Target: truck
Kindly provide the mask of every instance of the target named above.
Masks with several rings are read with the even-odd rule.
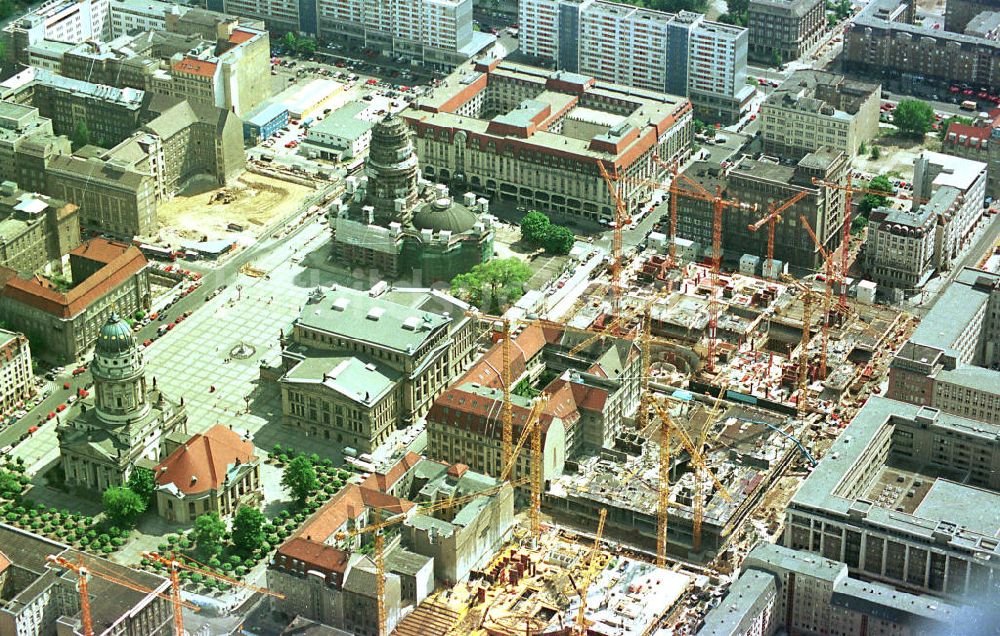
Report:
[[[961,110],[973,111],[977,110],[978,106],[976,101],[972,100],[964,100],[960,105]]]

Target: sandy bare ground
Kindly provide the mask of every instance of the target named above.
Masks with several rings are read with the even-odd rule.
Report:
[[[214,179],[196,177],[174,198],[158,207],[159,231],[160,241],[175,246],[183,242],[206,240],[233,239],[242,243],[254,241],[274,222],[293,212],[310,192],[312,188],[246,172],[232,186],[225,188],[214,187]],[[230,203],[211,203],[212,199],[223,190],[233,197]],[[231,222],[245,227],[244,232],[233,232],[226,228]]]

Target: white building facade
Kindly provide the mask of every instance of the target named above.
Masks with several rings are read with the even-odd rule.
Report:
[[[29,397],[32,392],[32,383],[33,379],[30,348],[27,338],[22,334],[0,329],[0,415],[4,415],[16,409],[18,404]]]

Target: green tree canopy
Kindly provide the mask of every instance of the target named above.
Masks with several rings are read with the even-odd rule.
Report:
[[[298,44],[298,38],[294,32],[287,32],[284,36],[280,41],[284,48],[288,50],[293,51],[297,50]]]
[[[477,265],[470,271],[455,277],[451,283],[452,293],[478,307],[488,311],[496,311],[508,305],[523,294],[523,286],[530,279],[532,272],[525,262],[516,257],[505,259],[497,259]]]
[[[256,508],[242,505],[237,511],[232,524],[232,542],[234,547],[244,553],[249,553],[263,546],[265,535],[263,528],[265,521],[263,513]]]
[[[117,527],[132,527],[147,507],[146,502],[135,492],[126,486],[124,487],[112,487],[105,490],[102,496],[102,500],[106,515]]]
[[[893,113],[893,123],[902,134],[921,138],[931,130],[934,120],[934,111],[930,104],[919,100],[905,99],[900,102]]]
[[[566,227],[553,225],[548,229],[542,239],[542,244],[546,252],[554,254],[568,254],[575,242],[575,236],[573,232]]]
[[[866,217],[875,208],[885,206],[888,202],[888,197],[875,194],[866,194],[858,205],[860,212]],[[894,187],[886,175],[880,175],[875,177],[868,183],[867,188],[871,190],[875,190],[892,194],[894,191]]]
[[[218,512],[213,511],[197,517],[194,526],[194,536],[198,550],[205,556],[215,556],[221,550],[222,542],[226,532],[226,528],[225,524],[219,516]]]
[[[546,232],[551,227],[551,222],[548,216],[541,212],[535,211],[530,211],[522,218],[520,226],[521,232],[521,239],[527,243],[537,244],[542,242]]]
[[[13,499],[20,495],[23,489],[20,480],[16,474],[12,472],[4,470],[0,470],[0,497]]]
[[[148,505],[152,502],[156,485],[155,476],[152,470],[141,467],[137,467],[131,473],[128,480],[127,486],[141,498]]]
[[[73,131],[70,137],[73,150],[76,150],[83,146],[90,144],[91,141],[89,129],[86,123],[83,119],[77,120]]]
[[[304,502],[308,496],[318,488],[317,474],[310,459],[302,454],[292,460],[284,470],[281,481],[282,485],[287,488],[300,504]]]

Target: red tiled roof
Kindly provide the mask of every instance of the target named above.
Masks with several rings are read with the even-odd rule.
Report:
[[[257,34],[240,29],[235,29],[230,35],[229,42],[236,44],[241,44],[255,37]]]
[[[518,377],[526,370],[527,361],[531,360],[545,345],[548,340],[546,332],[540,327],[536,325],[530,325],[512,338],[511,357],[511,372],[513,377]],[[471,368],[465,373],[458,383],[473,382],[492,388],[502,388],[501,373],[503,355],[502,348],[502,343],[498,342]]]
[[[0,267],[0,281],[6,281],[1,294],[10,299],[62,318],[72,318],[85,310],[93,302],[112,291],[146,266],[148,261],[136,247],[95,238],[103,244],[92,248],[86,243],[70,253],[105,263],[103,267],[65,293],[58,292],[45,281],[36,277],[27,279],[18,277],[12,270]],[[118,255],[110,258],[116,250]]]
[[[989,126],[975,126],[958,123],[951,123],[948,128],[945,143],[951,145],[958,145],[968,147],[972,146],[972,139],[977,138],[979,143],[990,138],[992,128]],[[961,143],[958,138],[964,135],[967,139]],[[954,140],[949,139],[952,134],[957,135]]]
[[[243,439],[235,432],[223,425],[217,424],[203,434],[194,435],[187,443],[178,448],[156,467],[156,483],[161,486],[173,483],[182,493],[191,494],[219,489],[223,485],[229,466],[239,463],[247,463],[256,459],[253,453],[254,447],[251,442]]]
[[[370,475],[362,482],[361,486],[365,488],[370,488],[384,492],[386,492],[390,489],[414,466],[422,459],[420,455],[409,451],[404,457],[399,460],[391,469],[384,474],[377,473]]]
[[[11,562],[7,556],[2,552],[0,552],[0,575],[11,565]]]
[[[275,564],[287,570],[297,571],[312,570],[318,570],[324,573],[328,578],[332,577],[333,581],[338,587],[342,585],[349,561],[349,556],[346,552],[329,545],[301,538],[292,538],[280,546],[277,550],[275,558]],[[291,561],[296,559],[300,564]]]
[[[197,75],[210,78],[215,76],[217,64],[213,62],[191,58],[185,58],[180,61],[173,64],[172,69],[179,72]]]
[[[456,478],[461,478],[469,469],[468,465],[461,463],[456,463],[448,468],[447,473],[450,476]]]
[[[403,513],[416,506],[415,503],[389,495],[374,489],[349,483],[345,488],[320,509],[303,525],[295,536],[302,537],[312,541],[323,542],[343,527],[348,520],[358,520],[367,508],[376,508],[391,515]]]

